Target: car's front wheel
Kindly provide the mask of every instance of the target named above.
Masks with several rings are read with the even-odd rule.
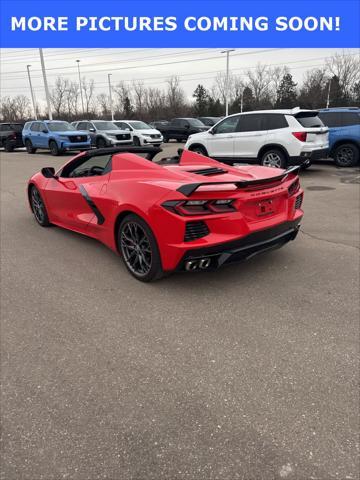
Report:
[[[25,143],[26,150],[28,154],[35,154],[37,149],[33,147],[31,140],[27,139],[26,138]]]
[[[45,227],[50,226],[50,224],[46,208],[40,193],[36,187],[32,185],[30,192],[30,202],[33,213],[36,220],[41,226]]]
[[[188,149],[191,150],[191,151],[199,154],[204,156],[208,156],[208,152],[207,152],[206,148],[200,145],[195,145],[197,146],[191,147]]]
[[[286,168],[286,158],[284,154],[281,150],[277,149],[271,149],[262,154],[260,161],[260,164],[267,167],[278,168],[282,168],[282,169]]]
[[[336,165],[340,167],[353,167],[358,163],[359,159],[359,149],[355,145],[348,143],[350,144],[343,144],[337,147],[334,152],[333,157]]]
[[[56,141],[53,140],[49,142],[49,147],[50,151],[53,156],[57,156],[61,155],[62,151],[59,147]]]
[[[107,144],[104,138],[101,137],[96,140],[96,146],[98,149],[102,148],[106,148],[107,146]]]
[[[128,271],[137,279],[144,282],[148,282],[160,279],[164,274],[161,263],[160,255],[156,240],[154,235],[150,228],[145,221],[135,214],[129,214],[124,218],[120,224],[117,235],[117,241],[118,247]]]
[[[4,150],[7,152],[13,152],[14,148],[14,146],[7,140],[6,139],[4,146]]]

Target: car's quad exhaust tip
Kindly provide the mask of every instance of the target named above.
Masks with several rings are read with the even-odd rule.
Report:
[[[186,271],[205,270],[210,267],[211,263],[211,259],[209,258],[201,258],[203,259],[190,260],[186,261],[185,265],[185,269]]]

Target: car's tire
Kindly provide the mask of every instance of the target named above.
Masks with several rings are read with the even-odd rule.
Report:
[[[208,156],[208,153],[205,147],[200,145],[195,145],[194,147],[190,146],[189,150],[195,153],[197,153],[204,156]]]
[[[13,144],[12,146],[11,143],[7,140],[6,139],[4,146],[4,150],[7,152],[13,152],[14,148]]]
[[[106,148],[108,146],[105,139],[101,137],[99,137],[96,141],[96,148],[100,149],[101,148]]]
[[[28,154],[35,154],[37,149],[33,147],[32,143],[30,139],[26,139],[25,142],[25,144],[26,150]]]
[[[263,166],[271,167],[276,168],[282,168],[282,169],[286,168],[287,164],[287,160],[285,154],[280,150],[275,148],[271,148],[262,153],[260,160],[260,164]]]
[[[359,149],[356,145],[349,143],[345,144],[340,144],[334,151],[332,155],[334,159],[335,164],[339,167],[352,167],[356,165],[359,161]]]
[[[308,163],[304,163],[301,165],[301,169],[303,170],[306,170],[310,168],[312,164],[312,162],[310,161],[306,162]]]
[[[126,267],[133,277],[141,281],[146,282],[154,281],[160,279],[164,274],[162,267],[159,249],[154,235],[150,228],[144,220],[135,214],[129,214],[120,223],[117,234],[117,243],[118,249],[121,254]]]
[[[31,207],[32,210],[37,223],[43,227],[47,227],[51,225],[48,216],[46,208],[43,200],[38,189],[33,185],[30,189],[29,195]]]
[[[59,147],[56,141],[52,140],[49,143],[49,147],[51,155],[56,156],[58,156],[62,154],[62,150]]]
[[[167,135],[163,134],[163,141],[164,143],[168,143],[170,139],[169,138]]]
[[[133,139],[133,145],[136,146],[140,146],[141,144],[140,139],[138,137],[134,136]]]

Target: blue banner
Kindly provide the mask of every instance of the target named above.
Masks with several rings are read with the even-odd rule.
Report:
[[[204,1],[137,1],[103,0],[57,1],[1,0],[0,32],[1,47],[57,47],[116,47],[120,48],[137,47],[145,48],[162,47],[248,48],[291,47],[306,48],[310,47],[347,48],[360,47],[360,32],[359,28],[360,0],[276,1],[255,0],[251,1],[208,0]]]

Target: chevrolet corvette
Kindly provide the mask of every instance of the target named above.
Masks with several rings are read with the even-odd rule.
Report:
[[[194,152],[185,150],[175,159],[164,159],[159,162],[152,161],[162,149],[151,147],[119,147],[82,152],[77,155],[57,171],[52,167],[45,167],[28,181],[28,197],[31,209],[38,224],[44,227],[53,224],[98,239],[122,257],[127,269],[136,279],[147,282],[158,279],[167,273],[175,271],[201,271],[210,270],[230,263],[247,259],[262,252],[280,247],[297,236],[303,214],[302,208],[303,192],[300,186],[297,166],[282,170],[255,165],[229,166]]]

